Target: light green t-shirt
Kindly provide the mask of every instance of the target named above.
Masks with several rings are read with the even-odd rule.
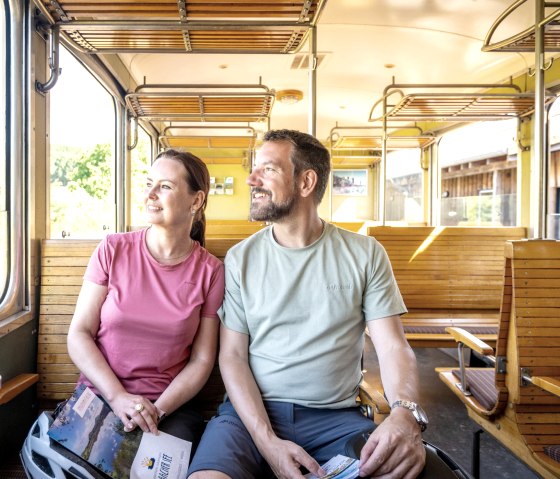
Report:
[[[226,291],[223,306],[219,314],[226,328],[249,335],[249,356],[251,368],[264,400],[291,402],[310,407],[338,408],[354,406],[362,377],[360,361],[364,345],[365,321],[406,313],[406,309],[394,278],[386,252],[374,238],[355,234],[326,223],[321,237],[310,246],[295,249],[282,247],[274,239],[271,226],[262,230],[230,249],[225,259]]]

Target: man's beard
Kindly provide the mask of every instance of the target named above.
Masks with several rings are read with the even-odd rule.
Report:
[[[250,211],[252,220],[259,221],[277,222],[286,217],[292,212],[296,203],[296,198],[295,191],[286,201],[279,203],[272,202],[270,191],[260,188],[253,188],[251,193],[260,192],[268,195],[269,201],[265,204],[257,205],[252,201]]]

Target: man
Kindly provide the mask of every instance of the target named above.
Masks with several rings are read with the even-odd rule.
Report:
[[[229,398],[219,409],[219,414],[209,424],[189,470],[191,479],[302,478],[306,469],[318,476],[324,472],[318,466],[337,454],[344,453],[344,444],[357,433],[373,431],[373,423],[361,414],[355,402],[361,377],[360,359],[363,349],[366,324],[378,356],[385,392],[393,408],[389,417],[374,430],[360,454],[360,474],[396,478],[414,478],[422,469],[425,459],[420,433],[427,420],[418,417],[416,406],[418,378],[415,357],[404,336],[399,316],[406,311],[384,250],[374,239],[339,229],[321,220],[317,209],[327,186],[330,169],[329,153],[314,137],[296,131],[280,130],[267,132],[248,181],[252,193],[251,214],[254,220],[273,222],[271,226],[252,236],[231,249],[226,258],[226,292],[221,313],[222,320],[219,363]]]

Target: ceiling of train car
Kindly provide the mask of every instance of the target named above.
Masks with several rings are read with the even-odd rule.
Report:
[[[512,2],[506,0],[328,0],[318,24],[318,54],[323,57],[317,71],[317,136],[324,141],[336,123],[345,126],[367,124],[371,107],[394,77],[398,83],[486,83],[503,81],[513,73],[523,71],[533,64],[533,55],[522,53],[483,53],[481,49],[484,38],[492,23]],[[130,68],[136,82],[152,84],[179,83],[199,84],[203,83],[256,84],[261,79],[263,84],[272,89],[298,89],[304,92],[304,100],[295,104],[274,103],[271,118],[271,128],[291,127],[306,131],[308,127],[308,70],[293,66],[306,56],[308,48],[306,44],[297,55],[173,54],[150,53],[120,54],[125,65]],[[520,31],[531,24],[533,16],[525,7],[497,33],[503,37]]]

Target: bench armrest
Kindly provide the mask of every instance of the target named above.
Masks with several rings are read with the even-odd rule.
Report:
[[[370,413],[368,416],[372,418],[376,424],[380,423],[390,414],[391,410],[389,405],[382,391],[377,389],[365,381],[362,381],[359,391],[359,399],[361,403],[366,409],[370,409],[373,414],[373,417]]]
[[[454,338],[456,342],[459,342],[464,344],[471,349],[482,355],[486,356],[490,356],[494,354],[493,348],[472,334],[465,330],[461,328],[455,327],[448,327],[444,330]]]
[[[547,377],[533,376],[531,379],[532,384],[539,387],[544,390],[556,396],[560,397],[560,379],[555,377]]]
[[[0,406],[7,403],[34,384],[38,382],[39,376],[38,374],[30,374],[21,374],[11,379],[4,383],[0,389]]]

